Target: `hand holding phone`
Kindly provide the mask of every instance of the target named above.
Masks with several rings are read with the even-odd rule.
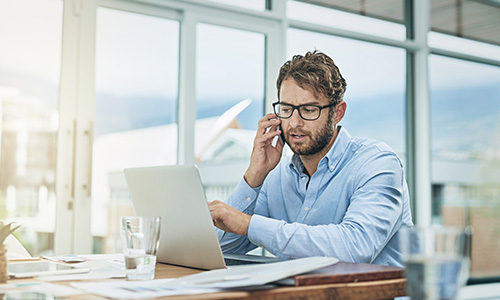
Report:
[[[281,129],[279,118],[273,113],[268,113],[258,121],[258,127],[254,141],[254,145],[250,160],[250,165],[245,173],[244,177],[248,185],[254,188],[262,185],[269,172],[274,169],[281,159],[285,142],[284,135],[282,132],[278,133],[277,131]]]

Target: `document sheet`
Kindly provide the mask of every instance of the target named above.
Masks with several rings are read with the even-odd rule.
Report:
[[[73,282],[71,285],[86,292],[110,298],[119,299],[142,299],[173,295],[192,294],[211,293],[221,291],[225,289],[247,289],[255,287],[261,287],[267,284],[292,276],[305,273],[337,263],[338,259],[330,257],[310,257],[295,260],[264,264],[235,266],[227,269],[223,269],[208,271],[175,279],[163,279],[147,281],[128,281],[106,282]]]

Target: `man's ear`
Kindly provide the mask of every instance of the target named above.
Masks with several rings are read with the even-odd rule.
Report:
[[[342,101],[335,106],[334,119],[334,123],[336,124],[340,122],[343,118],[345,114],[347,106],[346,102],[344,101]]]

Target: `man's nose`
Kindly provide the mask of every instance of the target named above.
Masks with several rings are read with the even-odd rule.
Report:
[[[302,127],[303,125],[303,121],[304,121],[300,115],[298,109],[295,109],[292,113],[292,114],[290,118],[290,124],[293,128]]]

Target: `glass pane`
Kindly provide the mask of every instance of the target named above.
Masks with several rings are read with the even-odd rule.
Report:
[[[406,28],[404,25],[380,19],[369,17],[356,13],[343,11],[335,9],[331,9],[323,6],[313,5],[296,1],[287,1],[287,16],[291,19],[314,23],[324,26],[328,26],[368,34],[399,40],[406,40]],[[356,1],[343,1],[339,5],[324,1],[328,5],[339,7],[344,6],[353,6]],[[378,9],[382,13],[384,8],[389,11],[389,14],[394,16],[394,13],[390,13],[390,10],[395,8],[389,1],[387,6]],[[402,3],[398,7],[402,7]]]
[[[430,59],[431,109],[432,190],[433,212],[434,222],[457,226],[471,225],[473,228],[471,277],[500,276],[500,257],[491,253],[500,253],[500,245],[498,237],[500,230],[500,161],[500,102],[500,84],[500,68],[433,55]]]
[[[55,227],[56,196],[55,187],[57,133],[59,125],[58,102],[59,81],[61,64],[62,1],[46,0],[0,0],[0,110],[1,114],[0,127],[1,154],[0,159],[0,220],[7,222],[16,222],[23,226],[14,234],[33,256],[53,253],[53,238]]]
[[[308,51],[318,50],[327,54],[335,61],[347,83],[347,87],[344,99],[347,104],[346,114],[341,123],[352,135],[372,138],[383,141],[391,146],[404,160],[405,154],[405,50],[395,48],[299,30],[289,29],[288,34],[287,57],[291,58],[295,54],[303,55]]]
[[[492,59],[497,61],[500,56],[500,46],[491,44],[484,43],[462,38],[435,32],[429,32],[428,37],[428,42],[430,47],[438,48],[451,51],[457,51],[458,48],[461,53],[478,56],[483,58],[487,58]]]
[[[265,38],[263,34],[205,24],[197,24],[197,73],[196,77],[197,91],[197,117],[195,139],[195,150],[196,160],[199,165],[208,200],[225,199],[228,194],[240,180],[248,164],[258,119],[263,115],[264,83],[264,64]]]
[[[211,0],[209,1],[215,2],[222,3],[234,6],[237,6],[250,9],[258,10],[262,11],[266,9],[266,0]]]
[[[93,253],[112,253],[120,250],[118,230],[119,216],[135,214],[123,174],[123,168],[130,167],[175,164],[177,159],[177,97],[179,53],[179,25],[177,21],[103,8],[97,10],[96,73],[96,103],[92,174],[92,233],[94,238]]]
[[[498,33],[500,30],[500,1],[496,0],[462,0],[458,1],[450,0],[431,0],[430,19],[430,24],[433,31],[468,39],[474,40],[497,45],[500,45],[500,36]]]

